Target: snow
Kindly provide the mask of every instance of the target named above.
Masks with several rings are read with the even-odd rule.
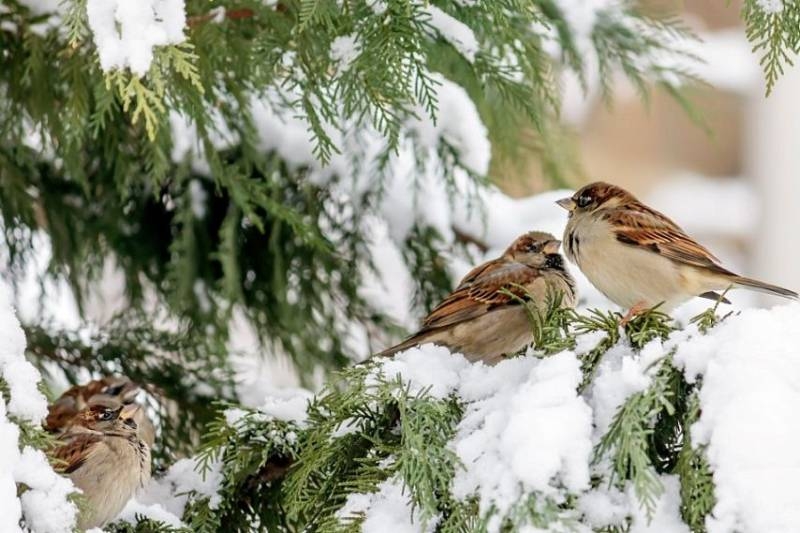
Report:
[[[705,444],[716,487],[717,504],[707,525],[710,533],[731,532],[800,531],[800,494],[796,489],[796,481],[800,471],[800,458],[796,452],[796,444],[800,438],[800,422],[796,415],[800,395],[800,303],[793,303],[768,310],[750,309],[728,319],[704,336],[698,333],[678,344],[675,361],[687,368],[687,378],[702,372],[703,381],[700,393],[701,419],[691,428],[693,440],[698,444]]]
[[[355,35],[343,35],[335,38],[331,45],[330,55],[332,60],[340,64],[340,69],[344,70],[349,67],[353,60],[357,57],[360,52]]]
[[[576,391],[581,378],[580,363],[573,352],[563,352],[544,359],[529,357],[507,360],[492,368],[472,366],[464,373],[459,388],[461,397],[469,403],[451,446],[466,467],[457,472],[453,484],[453,494],[461,500],[477,494],[481,511],[486,513],[494,506],[501,514],[507,511],[527,493],[534,491],[546,496],[561,496],[565,491],[580,492],[589,486],[589,459],[591,452],[591,409]]]
[[[433,399],[455,394],[466,403],[466,411],[450,447],[465,466],[456,473],[453,483],[453,496],[465,500],[476,494],[482,511],[486,513],[493,508],[504,514],[526,494],[535,491],[547,496],[563,496],[563,490],[580,491],[588,488],[592,421],[589,407],[576,391],[581,378],[580,363],[573,352],[564,352],[542,360],[532,357],[508,359],[493,367],[469,363],[459,355],[452,355],[445,349],[431,344],[403,352],[381,364],[377,373],[385,378],[400,376],[412,394],[425,390]]]
[[[186,527],[180,519],[189,500],[190,493],[194,492],[200,497],[208,497],[210,509],[216,509],[221,501],[218,491],[222,480],[222,463],[212,463],[208,472],[202,473],[194,458],[180,459],[171,466],[163,477],[151,478],[147,486],[135,498],[128,502],[120,516],[122,520],[135,524],[137,514],[164,522],[175,527]]]
[[[402,482],[394,478],[390,478],[379,485],[376,492],[369,494],[351,494],[342,508],[337,512],[337,516],[343,521],[354,518],[362,514],[367,516],[361,525],[361,533],[382,533],[389,531],[400,533],[412,533],[431,532],[435,530],[435,520],[429,520],[423,529],[421,518],[413,508],[409,496],[408,491],[404,491]]]
[[[784,4],[783,0],[757,0],[758,5],[765,13],[770,14],[778,14],[782,12],[784,8]]]
[[[664,533],[690,533],[690,529],[682,520],[680,514],[680,483],[678,477],[662,475],[659,480],[664,489],[657,502],[653,516],[648,516],[643,508],[638,505],[631,505],[632,517],[632,522],[629,533],[649,533],[653,532]],[[630,502],[636,502],[632,487],[628,495]]]
[[[153,59],[153,51],[155,47],[181,43],[185,40],[184,31],[186,20],[184,0],[140,0],[133,2],[122,0],[87,0],[87,12],[88,22],[99,56],[101,68],[106,71],[125,68],[130,68],[131,72],[140,77],[146,74]]]
[[[7,288],[0,285],[0,376],[8,384],[10,400],[7,405],[4,398],[0,397],[0,504],[4,512],[0,514],[0,531],[21,531],[18,524],[21,517],[33,533],[66,533],[71,531],[76,521],[77,508],[67,498],[74,490],[71,481],[55,473],[42,451],[27,446],[20,451],[20,429],[9,416],[38,426],[47,413],[47,401],[37,388],[41,379],[40,373],[24,358],[25,338],[11,304]],[[23,484],[29,488],[17,497],[17,484]]]
[[[473,31],[465,24],[433,5],[426,5],[425,10],[430,17],[429,23],[440,35],[458,50],[461,55],[470,62],[474,62],[475,56],[479,49],[478,43]]]

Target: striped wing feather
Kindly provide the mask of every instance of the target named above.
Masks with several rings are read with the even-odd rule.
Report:
[[[521,264],[502,260],[495,260],[475,269],[466,276],[455,290],[428,315],[423,323],[421,332],[458,323],[475,318],[496,307],[515,303],[515,297],[524,297],[526,287],[539,277],[539,271]]]

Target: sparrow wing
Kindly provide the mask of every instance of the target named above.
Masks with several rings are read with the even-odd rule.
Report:
[[[525,289],[533,284],[540,276],[540,271],[520,263],[499,260],[495,260],[473,270],[481,270],[472,277],[468,274],[459,286],[427,316],[422,325],[422,331],[454,324],[477,317],[496,307],[519,304],[516,298],[526,298]]]
[[[81,432],[69,435],[66,442],[54,450],[52,456],[62,464],[56,465],[57,470],[63,473],[69,473],[73,472],[82,466],[88,458],[102,441],[101,435],[89,432]]]
[[[629,245],[651,250],[673,261],[719,272],[729,274],[729,272],[719,265],[719,261],[710,251],[690,237],[676,224],[664,215],[641,204],[637,204],[628,208],[615,210],[607,217],[613,228],[618,241]]]

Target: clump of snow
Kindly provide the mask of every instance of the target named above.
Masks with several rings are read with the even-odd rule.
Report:
[[[491,154],[491,149],[487,131],[480,118],[474,104],[464,88],[436,74],[433,79],[437,84],[436,92],[438,104],[437,118],[434,123],[420,107],[417,112],[417,116],[408,121],[408,126],[422,145],[431,148],[436,148],[442,139],[456,150],[459,156],[458,160],[465,168],[479,175],[485,175],[488,171]]]
[[[608,487],[605,483],[600,486],[582,494],[578,502],[578,508],[581,513],[586,524],[596,529],[604,528],[623,523],[631,512],[631,505],[627,495],[614,487]]]
[[[466,403],[466,412],[450,445],[465,467],[457,471],[453,484],[453,495],[461,500],[477,495],[483,514],[494,508],[501,514],[506,512],[527,493],[535,491],[547,496],[558,496],[563,490],[580,491],[588,488],[592,425],[591,410],[576,391],[581,378],[580,363],[573,352],[565,352],[543,359],[529,357],[508,359],[493,367],[469,363],[460,355],[450,353],[447,349],[428,344],[401,353],[381,363],[378,372],[385,377],[399,376],[412,393],[426,390],[433,399],[455,394]]]
[[[210,509],[216,509],[221,501],[218,491],[222,481],[222,463],[212,463],[208,471],[202,472],[194,458],[188,458],[179,460],[171,466],[165,475],[159,478],[151,478],[150,482],[136,498],[128,502],[121,515],[122,519],[132,523],[136,522],[134,515],[138,514],[179,527],[185,527],[180,518],[183,514],[191,492],[195,493],[200,497],[208,497]]]
[[[153,59],[153,47],[182,43],[185,38],[184,31],[186,20],[184,0],[138,0],[134,2],[122,0],[87,0],[87,13],[88,21],[98,53],[102,69],[106,71],[128,67],[136,76],[145,76]]]
[[[9,404],[0,396],[0,507],[3,511],[0,515],[0,531],[21,531],[18,525],[21,517],[29,530],[36,533],[66,533],[71,531],[76,521],[77,508],[67,498],[74,490],[71,481],[55,473],[42,451],[27,446],[20,452],[20,428],[7,416],[11,415],[37,426],[47,413],[47,401],[38,389],[41,375],[24,357],[25,337],[11,305],[7,289],[0,285],[0,371],[0,376],[8,386],[10,397]],[[28,488],[17,497],[17,484],[23,485]]]
[[[731,532],[800,531],[800,493],[796,489],[796,481],[800,468],[800,458],[795,449],[800,436],[800,419],[796,416],[800,397],[800,304],[793,303],[768,310],[747,310],[729,318],[705,335],[696,334],[678,345],[675,361],[687,368],[687,378],[702,372],[703,380],[700,395],[701,416],[691,430],[694,443],[707,445],[707,454],[716,487],[717,503],[707,524],[711,533]]]
[[[384,379],[391,380],[397,377],[401,378],[404,383],[409,385],[411,394],[417,394],[424,391],[433,398],[442,399],[458,389],[462,373],[471,365],[465,358],[457,354],[452,354],[447,348],[430,344],[426,344],[419,347],[409,349],[383,361],[376,372]]]
[[[313,394],[308,390],[300,388],[283,388],[281,389],[274,389],[268,392],[263,403],[258,409],[271,419],[294,422],[302,425],[307,419],[307,409],[309,402],[313,397]]]
[[[636,498],[633,488],[629,488],[628,495],[630,501],[635,503],[631,505],[632,519],[630,533],[649,533],[653,532],[676,533],[690,533],[690,529],[682,520],[680,513],[680,483],[677,476],[661,475],[660,482],[664,490],[659,497],[653,515],[649,516],[644,508],[636,503]]]
[[[651,384],[652,378],[658,367],[656,362],[667,354],[667,350],[660,340],[654,340],[647,344],[639,353],[635,353],[625,339],[620,341],[607,351],[599,365],[588,393],[591,399],[595,422],[595,434],[598,438],[606,432],[619,408],[631,395],[645,390]]]
[[[162,522],[167,525],[176,528],[185,528],[186,526],[176,515],[168,511],[159,503],[144,504],[139,502],[137,498],[132,498],[128,502],[117,519],[135,525],[140,521],[137,517],[144,517],[156,521]]]
[[[39,423],[47,414],[47,400],[37,387],[41,377],[35,367],[25,359],[24,352],[26,345],[25,337],[10,302],[8,291],[5,287],[0,286],[0,375],[6,382],[10,390],[10,400],[8,406],[9,413],[34,423]]]
[[[6,404],[4,398],[0,395],[0,502],[3,510],[0,514],[0,531],[18,531],[22,512],[21,503],[17,497],[17,489],[14,474],[15,467],[19,460],[19,451],[18,447],[19,427],[7,419]]]
[[[453,484],[453,496],[464,499],[477,494],[481,511],[486,514],[493,507],[503,514],[526,494],[535,491],[546,496],[559,496],[564,491],[579,492],[588,488],[592,424],[590,407],[576,392],[581,379],[580,364],[573,352],[564,352],[544,359],[529,357],[507,360],[493,367],[473,364],[463,372],[459,388],[460,397],[467,402],[466,411],[451,445],[465,467],[457,471]]]
[[[20,497],[26,525],[33,531],[39,533],[56,533],[71,531],[77,516],[77,510],[75,505],[66,498],[75,490],[71,481],[67,478],[61,476],[53,470],[43,452],[27,446],[23,451],[15,468],[16,481],[30,487]]]
[[[768,14],[777,14],[782,12],[784,8],[784,0],[757,0],[757,3],[761,9],[763,11]]]
[[[478,42],[474,33],[467,25],[443,11],[437,7],[430,4],[426,6],[425,10],[430,17],[429,23],[442,37],[455,47],[464,58],[471,62],[474,62],[476,54],[479,50]]]
[[[362,533],[383,533],[389,531],[400,533],[414,533],[431,532],[435,530],[436,520],[429,520],[423,529],[421,518],[411,504],[408,491],[404,491],[403,483],[393,477],[380,484],[374,493],[366,494],[353,494],[349,495],[343,507],[337,512],[337,516],[343,521],[363,515],[366,517],[361,526]]]
[[[333,61],[337,62],[342,70],[346,69],[358,55],[359,49],[355,35],[342,35],[335,38],[331,45],[330,54]]]

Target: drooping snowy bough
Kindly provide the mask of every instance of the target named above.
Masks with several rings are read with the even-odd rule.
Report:
[[[683,325],[655,312],[637,319],[624,331],[618,330],[614,315],[594,312],[568,317],[555,313],[540,326],[539,346],[493,367],[475,364],[432,345],[411,349],[391,359],[349,368],[319,396],[299,392],[267,397],[261,410],[229,409],[218,420],[194,471],[181,462],[169,475],[175,496],[170,500],[164,482],[156,482],[144,508],[164,514],[159,501],[176,514],[170,521],[210,532],[220,525],[268,525],[278,531],[305,528],[324,531],[476,531],[533,530],[568,531],[751,532],[800,530],[800,494],[792,488],[800,465],[794,446],[800,437],[800,419],[795,415],[800,399],[800,303],[765,310],[748,310],[720,317],[710,310]],[[197,472],[206,467],[212,482],[200,487]]]

